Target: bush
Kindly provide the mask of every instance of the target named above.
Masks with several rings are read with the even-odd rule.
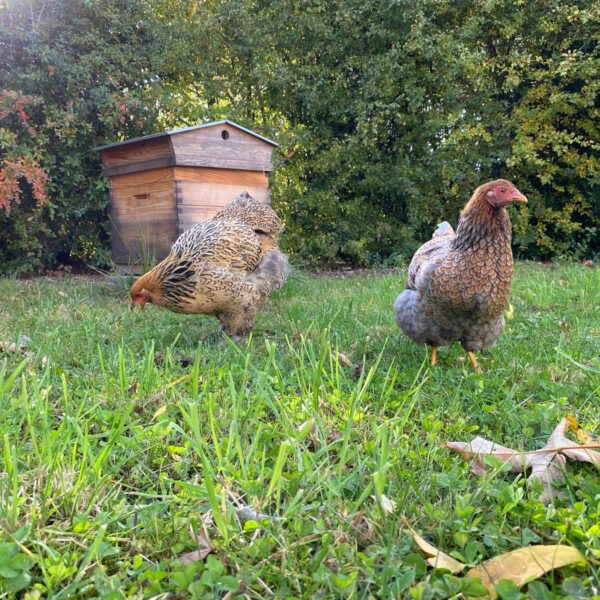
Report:
[[[141,73],[151,78],[153,45],[144,23],[142,2],[121,3],[116,1],[82,3],[59,0],[50,3],[33,1],[26,6],[16,3],[0,4],[0,88],[5,87],[0,113],[0,272],[21,273],[44,270],[61,263],[101,265],[107,263],[110,238],[107,182],[101,175],[101,157],[93,148],[103,141],[142,135],[152,131],[156,117],[150,84]]]

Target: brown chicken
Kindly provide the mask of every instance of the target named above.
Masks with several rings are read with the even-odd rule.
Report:
[[[525,196],[508,180],[496,180],[478,187],[461,213],[456,233],[447,222],[441,223],[431,239],[416,252],[409,266],[405,289],[397,298],[394,305],[396,323],[415,343],[432,345],[431,364],[436,364],[437,347],[460,341],[476,371],[480,370],[473,353],[493,346],[504,327],[504,312],[510,298],[513,272],[513,260],[511,246],[511,223],[506,207],[514,202],[527,202]]]
[[[226,334],[234,338],[253,330],[256,316],[263,308],[271,292],[280,288],[285,279],[288,263],[286,255],[279,251],[279,236],[282,229],[281,222],[269,205],[255,200],[244,192],[212,218],[201,221],[178,238],[166,258],[134,283],[130,291],[132,309],[139,303],[142,309],[146,303],[153,303],[174,312],[212,315],[219,319]]]

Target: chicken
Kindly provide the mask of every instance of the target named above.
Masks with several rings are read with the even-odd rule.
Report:
[[[513,273],[513,260],[511,246],[511,223],[506,207],[515,202],[527,202],[526,198],[511,182],[502,179],[489,182],[477,188],[461,214],[456,233],[447,222],[441,223],[431,239],[417,250],[409,266],[405,289],[397,298],[394,305],[395,319],[402,331],[415,342],[432,346],[431,365],[436,364],[437,348],[459,340],[476,371],[480,372],[474,353],[494,345],[504,326],[503,314],[510,298]]]
[[[255,200],[244,192],[213,217],[200,222],[180,236],[174,244],[168,256],[151,270],[136,280],[130,291],[132,309],[139,303],[142,309],[146,303],[152,303],[177,313],[205,314],[218,317],[227,336],[237,337],[253,330],[256,316],[263,308],[271,292],[281,287],[287,274],[288,264],[286,255],[279,251],[279,236],[282,229],[281,222],[269,205]]]

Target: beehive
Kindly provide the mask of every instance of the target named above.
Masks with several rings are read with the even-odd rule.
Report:
[[[112,256],[116,265],[138,271],[143,260],[160,260],[166,256],[176,238],[199,221],[213,215],[244,190],[256,199],[270,203],[270,195],[268,173],[273,170],[271,155],[276,143],[228,120],[223,120],[128,140],[98,147],[103,161],[103,174],[110,178],[110,207],[112,239]]]

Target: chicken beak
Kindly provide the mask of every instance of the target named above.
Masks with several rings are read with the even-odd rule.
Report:
[[[517,190],[515,195],[512,199],[512,202],[528,203],[526,196]]]
[[[135,302],[131,302],[130,307],[130,313],[131,311],[132,313],[135,308],[136,304]],[[144,307],[143,303],[139,303],[140,305],[140,309],[143,314],[144,308]]]

